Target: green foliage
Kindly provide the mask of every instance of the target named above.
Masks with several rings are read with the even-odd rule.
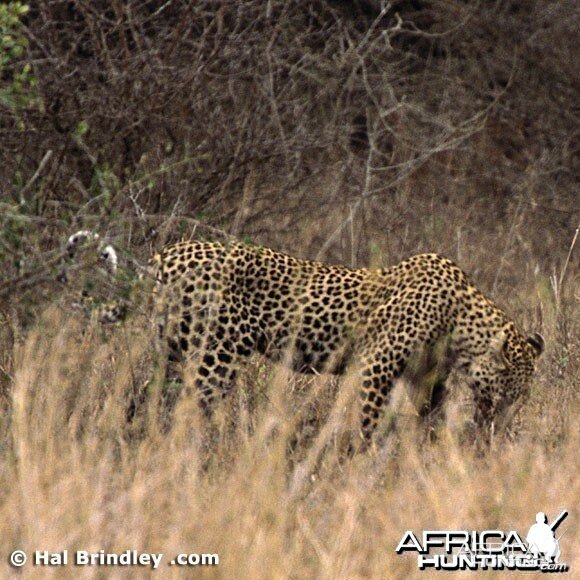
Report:
[[[89,125],[87,121],[85,120],[81,120],[83,121],[80,121],[73,135],[79,139],[85,136],[87,133],[89,129]]]
[[[0,62],[3,66],[12,60],[16,60],[22,56],[27,45],[27,41],[21,33],[22,24],[21,19],[29,10],[28,6],[17,1],[4,4],[0,4],[0,29],[2,33],[0,37],[0,47],[1,53]]]
[[[23,61],[28,42],[23,30],[22,18],[29,12],[29,6],[19,1],[0,4],[0,78],[7,79],[0,88],[0,104],[7,106],[16,113],[23,108],[40,104],[36,89],[37,81],[30,64]]]
[[[10,260],[16,256],[18,256],[18,252],[21,248],[25,236],[27,232],[27,224],[26,217],[23,213],[22,208],[15,204],[6,202],[0,202],[0,263],[5,263],[4,260]],[[22,267],[20,263],[14,265],[19,269]]]
[[[91,192],[95,195],[101,195],[110,200],[110,196],[119,190],[121,186],[121,183],[119,178],[110,168],[106,163],[101,166],[95,166],[94,173],[91,185]]]

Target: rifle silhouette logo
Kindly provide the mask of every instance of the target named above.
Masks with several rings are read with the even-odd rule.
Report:
[[[526,537],[530,553],[535,557],[544,559],[549,563],[558,563],[560,555],[559,539],[555,535],[556,530],[568,515],[568,510],[563,510],[549,526],[547,523],[547,515],[543,512],[536,513],[536,523],[531,526]]]

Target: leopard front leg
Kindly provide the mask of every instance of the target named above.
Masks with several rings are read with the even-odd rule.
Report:
[[[412,356],[408,363],[405,375],[409,397],[417,412],[422,424],[433,438],[436,427],[443,423],[445,418],[445,405],[448,394],[447,381],[453,361],[449,348],[450,335],[442,337],[436,344],[429,345]]]
[[[385,413],[395,381],[404,376],[409,383],[409,395],[423,424],[430,429],[444,419],[444,410],[448,392],[446,385],[447,373],[437,374],[433,371],[422,375],[417,373],[416,369],[409,371],[416,357],[416,351],[409,349],[405,343],[392,340],[392,348],[387,352],[377,351],[370,356],[366,357],[362,371],[362,387],[360,393],[361,406],[360,415],[360,425],[362,438],[368,444],[375,430]],[[414,349],[421,348],[421,345],[415,345]]]
[[[404,358],[398,358],[390,353],[375,352],[363,359],[363,366],[361,370],[362,385],[359,396],[360,412],[360,431],[364,448],[370,443],[372,436],[381,420],[390,401],[390,395],[396,379],[400,377],[404,369],[405,363]]]
[[[409,375],[422,382],[425,378],[425,366],[422,361],[425,357],[430,358],[434,345],[444,343],[448,325],[444,321],[444,313],[434,308],[428,310],[421,301],[426,299],[413,288],[409,288],[405,292],[393,295],[389,301],[374,312],[369,319],[366,332],[363,338],[362,352],[360,357],[362,385],[360,395],[360,429],[364,444],[368,444],[375,430],[385,413],[395,381],[404,375]],[[445,398],[444,377],[445,373],[441,373],[441,380],[435,380],[421,411],[424,415],[430,415],[442,406]],[[412,316],[414,312],[423,309],[430,315],[422,317]]]

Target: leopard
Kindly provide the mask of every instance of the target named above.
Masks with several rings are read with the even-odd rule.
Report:
[[[190,383],[204,412],[210,415],[217,404],[233,389],[244,359],[258,353],[299,373],[343,375],[351,368],[356,376],[358,395],[357,428],[364,446],[369,444],[388,407],[395,383],[404,380],[419,418],[426,420],[442,413],[449,393],[448,377],[455,370],[471,390],[474,404],[473,422],[484,440],[504,428],[529,397],[538,358],[544,350],[544,340],[539,333],[525,335],[514,321],[476,286],[457,264],[437,252],[414,255],[398,263],[381,269],[355,268],[298,258],[265,247],[234,241],[185,240],[166,246],[150,260],[148,268],[154,281],[157,324],[172,363],[193,369]]]

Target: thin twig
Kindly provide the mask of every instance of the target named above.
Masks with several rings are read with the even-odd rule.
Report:
[[[35,172],[30,179],[20,191],[20,203],[22,204],[26,203],[24,197],[40,176],[46,165],[51,158],[53,154],[53,150],[48,150],[43,157],[38,167]]]
[[[559,286],[561,287],[567,268],[569,261],[579,233],[580,228],[580,224],[579,224],[576,229],[575,234],[573,239],[564,265],[559,279]]]

